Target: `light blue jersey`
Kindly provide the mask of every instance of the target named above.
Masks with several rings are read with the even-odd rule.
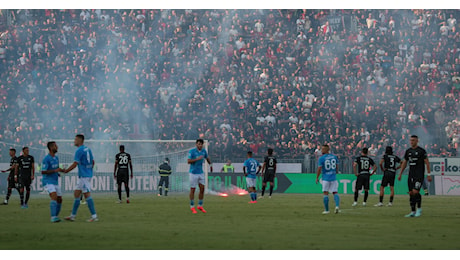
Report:
[[[76,151],[74,159],[74,161],[78,163],[78,176],[81,177],[93,177],[93,159],[94,161],[93,155],[91,151],[87,146],[81,145]]]
[[[246,167],[246,173],[249,174],[245,177],[250,178],[251,178],[255,179],[256,177],[257,169],[260,165],[260,163],[256,160],[254,158],[250,158],[246,160],[245,161],[243,165]]]
[[[54,170],[59,168],[59,160],[58,156],[54,156],[54,157],[49,154],[44,157],[44,158],[42,162],[42,171]],[[48,184],[58,185],[58,183],[59,173],[55,173],[47,174],[43,174],[42,183],[43,187],[44,186]]]
[[[208,159],[208,154],[206,150],[204,149],[199,150],[196,148],[194,148],[190,150],[188,154],[188,159],[195,159],[201,156],[203,156],[203,158],[190,164],[190,166],[189,173],[194,174],[200,174],[204,173],[203,170],[203,162],[207,157]]]
[[[336,180],[337,168],[339,161],[337,156],[327,153],[329,154],[325,154],[320,157],[318,163],[318,167],[322,166],[322,180],[325,181],[334,181]]]

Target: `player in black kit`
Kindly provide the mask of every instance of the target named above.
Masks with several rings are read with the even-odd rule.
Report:
[[[401,160],[397,155],[393,155],[393,150],[391,146],[387,146],[386,149],[385,154],[379,163],[380,167],[384,174],[381,184],[380,188],[379,201],[375,206],[379,207],[383,206],[384,189],[389,185],[391,193],[390,194],[390,198],[389,202],[387,206],[392,206],[393,201],[394,197],[394,185],[396,174],[396,170],[400,168],[400,164]]]
[[[6,172],[10,171],[8,178],[8,185],[6,198],[3,204],[8,206],[8,202],[11,195],[12,191],[13,188],[18,190],[20,196],[21,202],[21,206],[23,205],[23,201],[24,197],[23,193],[21,193],[18,180],[18,174],[17,170],[18,162],[16,155],[16,151],[14,148],[10,148],[9,153],[11,157],[10,162],[10,168],[6,170],[2,170],[2,172]]]
[[[429,160],[428,160],[426,151],[422,148],[418,146],[418,136],[412,135],[410,139],[410,143],[411,147],[406,150],[399,175],[397,180],[400,180],[403,172],[409,163],[408,187],[409,189],[411,212],[404,217],[417,217],[421,216],[422,210],[421,206],[421,202],[422,198],[420,194],[420,190],[424,181],[425,165],[427,169],[427,180],[431,183],[431,173]]]
[[[129,176],[132,180],[133,176],[133,169],[130,154],[125,152],[125,148],[124,145],[120,145],[119,149],[120,153],[116,154],[115,158],[114,173],[114,177],[117,181],[118,189],[118,194],[119,198],[118,203],[121,203],[121,196],[122,198],[121,192],[122,194],[121,187],[122,183],[124,183],[125,190],[127,195],[127,199],[126,202],[130,204],[129,197]],[[129,175],[129,170],[131,174]]]
[[[271,198],[274,187],[274,181],[276,173],[277,164],[277,160],[276,159],[273,155],[273,150],[274,149],[270,148],[267,151],[268,155],[264,159],[264,163],[262,169],[262,174],[263,178],[262,187],[261,198],[265,197],[264,196],[265,191],[267,182],[270,182],[269,198]]]
[[[353,207],[357,205],[358,195],[359,197],[359,192],[363,187],[365,192],[364,195],[363,206],[366,206],[366,204],[369,192],[370,180],[370,176],[374,174],[377,168],[377,166],[371,158],[367,156],[368,152],[368,148],[363,148],[361,155],[356,158],[353,164],[354,173],[357,177],[357,179],[355,187]],[[370,172],[372,168],[372,173]]]
[[[28,203],[30,196],[30,190],[31,192],[30,186],[32,182],[34,179],[35,172],[34,161],[34,157],[30,155],[29,154],[29,148],[27,147],[23,147],[22,151],[24,151],[22,155],[18,157],[18,168],[19,176],[18,181],[20,184],[20,192],[22,193],[24,192],[24,188],[26,189],[26,193],[25,200],[22,206],[22,208],[28,208]]]

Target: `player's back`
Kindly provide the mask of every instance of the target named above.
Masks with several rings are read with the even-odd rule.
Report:
[[[387,171],[391,173],[395,173],[396,172],[397,164],[400,163],[401,159],[397,156],[390,154],[385,154],[383,158],[384,163],[384,167],[386,170]]]
[[[128,169],[129,162],[131,159],[130,154],[125,152],[121,152],[116,155],[116,160],[118,163],[118,170],[123,171],[127,171]]]
[[[76,151],[74,160],[78,163],[78,173],[79,177],[92,177],[93,175],[93,155],[91,150],[87,147],[83,145],[81,145]]]
[[[368,157],[369,156],[361,155],[363,156],[358,156],[355,160],[358,166],[358,174],[370,174],[371,167],[375,165],[375,164],[372,158]]]
[[[273,156],[267,156],[264,158],[265,166],[265,172],[268,173],[274,173],[276,168],[277,161],[275,157]]]
[[[245,160],[244,165],[246,167],[247,177],[252,178],[256,178],[257,168],[260,165],[258,161],[253,158],[247,158],[249,159]]]
[[[18,157],[14,156],[15,157],[11,157],[10,162],[10,167],[11,167],[16,164],[18,164]],[[13,168],[10,171],[10,175],[9,173],[10,178],[14,178],[15,171]]]
[[[322,168],[322,175],[323,173],[322,179],[328,181],[332,181],[336,180],[337,166],[339,162],[338,157],[335,155],[329,153],[321,156],[318,163]]]

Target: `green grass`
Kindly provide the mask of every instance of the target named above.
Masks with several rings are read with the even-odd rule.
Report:
[[[9,206],[0,206],[0,249],[31,249],[42,250],[69,249],[76,250],[87,249],[114,250],[118,249],[131,250],[176,250],[180,249],[199,250],[311,250],[322,249],[335,250],[368,249],[373,250],[420,249],[460,249],[458,238],[460,231],[458,225],[460,218],[459,198],[442,196],[423,197],[423,216],[419,218],[403,218],[410,210],[407,196],[395,196],[395,206],[378,208],[373,206],[377,201],[377,197],[370,196],[367,207],[351,207],[352,195],[341,195],[341,213],[337,214],[323,215],[322,194],[274,194],[273,198],[260,199],[258,204],[248,204],[249,195],[224,197],[205,195],[205,207],[209,213],[192,214],[189,209],[187,194],[173,194],[167,197],[157,197],[151,194],[132,194],[132,203],[115,204],[116,195],[93,195],[100,220],[96,223],[86,223],[89,213],[87,205],[81,205],[75,222],[49,223],[49,200],[46,195],[33,195],[28,210],[20,209],[17,194],[14,194]],[[60,215],[62,218],[70,213],[73,200],[70,196],[65,196],[63,208]],[[330,206],[334,204],[330,195]],[[386,195],[385,202],[389,201]]]

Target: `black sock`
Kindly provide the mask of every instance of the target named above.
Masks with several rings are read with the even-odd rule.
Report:
[[[127,185],[125,185],[125,189],[127,196],[128,199],[130,194],[129,186]]]
[[[271,186],[270,187],[270,194],[269,194],[271,197],[273,190],[273,188],[275,187]]]
[[[121,195],[122,197],[121,192],[121,186],[119,186],[117,190],[118,192],[119,200],[121,200]]]
[[[355,190],[354,197],[354,201],[357,202],[359,193],[358,194],[358,190]]]
[[[24,203],[24,192],[19,192],[20,198],[20,202],[22,206]]]
[[[11,195],[12,191],[11,189],[8,189],[6,197],[7,202],[8,201]]]
[[[380,196],[379,199],[380,203],[384,202],[383,201],[383,197],[385,196]]]
[[[266,186],[262,186],[261,196],[264,196],[264,194]]]
[[[30,196],[30,190],[27,190],[26,193],[25,200],[25,204],[29,204],[28,203]]]
[[[415,211],[416,200],[414,195],[410,195],[410,202],[411,210],[414,211]]]
[[[417,208],[421,208],[422,197],[420,193],[417,193],[415,197],[416,197],[417,207]]]
[[[364,196],[364,202],[367,202],[367,200],[369,193],[368,191],[365,191]]]

